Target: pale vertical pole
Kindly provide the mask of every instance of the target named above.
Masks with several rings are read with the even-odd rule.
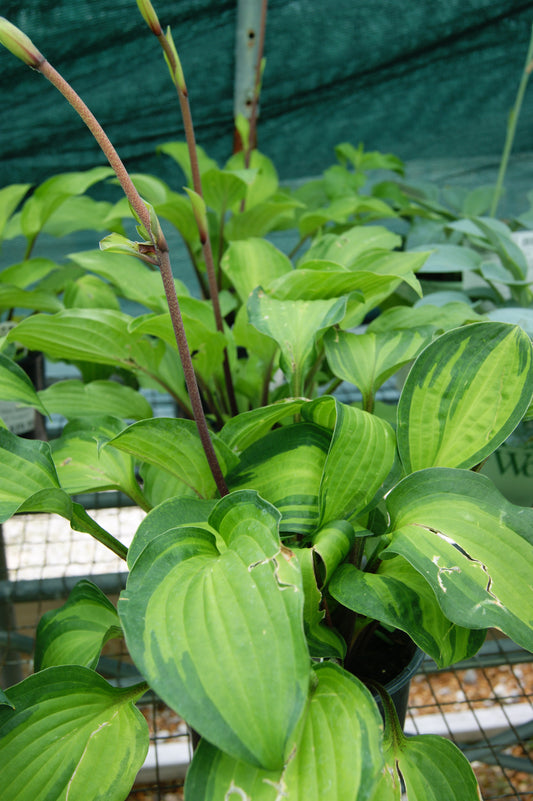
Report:
[[[235,42],[235,66],[234,101],[234,118],[241,114],[250,120],[253,104],[259,47],[262,4],[262,0],[238,0],[237,7],[237,18]],[[239,135],[235,131],[235,150],[240,150],[242,146]]]

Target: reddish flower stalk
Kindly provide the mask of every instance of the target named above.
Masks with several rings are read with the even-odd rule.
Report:
[[[148,209],[134,185],[120,157],[99,122],[84,102],[70,85],[45,58],[26,35],[4,18],[0,16],[0,42],[29,66],[37,70],[53,84],[75,110],[88,127],[113,169],[135,213],[151,239],[156,255],[162,278],[172,323],[195,420],[203,447],[218,490],[221,496],[228,493],[221,468],[210,436],[202,406],[201,398],[188,345],[171,269],[167,242],[159,226],[154,230]]]

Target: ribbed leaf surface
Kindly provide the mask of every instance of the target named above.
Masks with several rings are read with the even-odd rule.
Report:
[[[533,584],[533,510],[513,505],[503,498],[488,478],[474,472],[444,468],[432,468],[409,475],[386,498],[393,541],[386,552],[401,554],[429,582],[445,615],[459,626],[482,629],[496,626],[526,649],[533,650],[533,612],[531,604],[525,603],[524,594]]]
[[[149,735],[146,721],[132,703],[145,689],[145,685],[124,689],[115,689],[91,669],[78,666],[52,667],[33,675],[9,689],[9,698],[15,708],[0,707],[0,763],[2,767],[2,801],[123,801],[132,785],[148,751]]]
[[[371,801],[383,764],[381,749],[381,724],[377,708],[369,693],[359,681],[333,663],[325,663],[315,668],[318,685],[311,690],[308,708],[303,725],[300,729],[290,758],[284,767],[276,771],[261,770],[234,759],[202,740],[193,760],[186,781],[186,798],[190,801],[249,799],[256,801],[278,801],[282,798],[288,801]]]
[[[452,624],[442,611],[430,585],[406,560],[397,557],[382,562],[376,573],[364,572],[349,564],[341,565],[335,573],[328,587],[329,591],[334,598],[348,608],[356,612],[408,633],[412,640],[441,667],[449,666],[476,653],[484,642],[485,630],[474,631]]]
[[[115,608],[99,588],[87,580],[80,580],[72,590],[66,603],[58,609],[51,610],[44,614],[40,620],[37,628],[34,667],[36,671],[52,666],[63,665],[81,665],[95,669],[103,646],[108,639],[122,636],[119,619]]]
[[[434,466],[471,468],[481,462],[507,438],[527,411],[533,392],[532,346],[529,338],[521,328],[502,323],[489,322],[470,325],[447,332],[432,343],[420,354],[410,372],[403,389],[398,408],[398,445],[402,461],[407,472]]]
[[[181,714],[205,738],[237,758],[270,769],[280,769],[288,755],[291,739],[306,703],[310,673],[309,657],[303,630],[303,594],[300,570],[292,553],[281,546],[278,533],[279,513],[255,493],[244,491],[225,496],[214,508],[207,528],[189,526],[165,532],[146,545],[134,563],[118,607],[128,646],[136,664],[162,699]],[[219,533],[215,539],[211,526]]]

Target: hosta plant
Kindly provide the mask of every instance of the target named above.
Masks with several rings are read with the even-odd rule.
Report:
[[[405,738],[382,682],[368,670],[368,648],[381,638],[391,645],[399,630],[443,667],[476,653],[488,627],[499,628],[525,648],[533,649],[533,630],[523,591],[533,582],[533,510],[510,505],[477,469],[529,411],[533,390],[532,345],[521,327],[466,316],[463,307],[447,309],[445,325],[432,317],[409,324],[409,308],[390,309],[363,335],[350,331],[403,281],[417,287],[415,272],[425,257],[393,252],[393,235],[379,226],[354,226],[317,237],[296,266],[260,238],[230,242],[221,261],[229,305],[217,283],[206,203],[198,185],[189,192],[214,311],[177,296],[166,241],[153,205],[147,205],[93,115],[28,38],[6,20],[0,20],[0,41],[54,84],[80,113],[108,157],[136,216],[141,242],[114,237],[103,245],[128,251],[132,285],[152,265],[160,271],[167,304],[135,320],[116,309],[90,308],[29,316],[8,337],[60,359],[122,367],[139,375],[162,369],[170,386],[181,387],[190,418],[152,418],[139,406],[135,415],[109,382],[78,384],[54,398],[70,421],[55,442],[27,441],[1,429],[0,520],[19,512],[55,512],[115,551],[128,567],[127,584],[116,609],[95,585],[81,580],[63,607],[42,617],[37,634],[34,674],[0,693],[0,763],[5,801],[125,799],[145,756],[149,732],[134,703],[151,688],[200,736],[186,780],[186,801],[280,801],[400,801],[403,780],[409,800],[467,801],[480,797],[469,763],[449,741],[431,735]],[[102,529],[72,496],[84,490],[114,487],[128,493],[147,513],[128,548]],[[140,682],[117,689],[97,672],[98,660],[106,641],[123,636]],[[54,397],[35,389],[16,363],[0,356],[2,395],[49,413]],[[414,360],[398,404],[394,426],[374,413],[375,390],[399,365]],[[187,120],[187,88],[170,32],[164,34],[150,2],[138,0],[144,18],[161,43]],[[363,402],[349,406],[317,388],[330,378],[359,386]],[[185,308],[198,323],[189,343]],[[207,372],[215,350],[217,368]]]

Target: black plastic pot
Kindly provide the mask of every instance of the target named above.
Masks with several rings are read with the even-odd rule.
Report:
[[[413,656],[409,662],[397,676],[383,686],[391,697],[398,716],[399,721],[403,730],[405,723],[411,679],[417,672],[424,658],[424,652],[415,646]],[[379,709],[383,716],[383,709],[379,697],[374,693]]]

